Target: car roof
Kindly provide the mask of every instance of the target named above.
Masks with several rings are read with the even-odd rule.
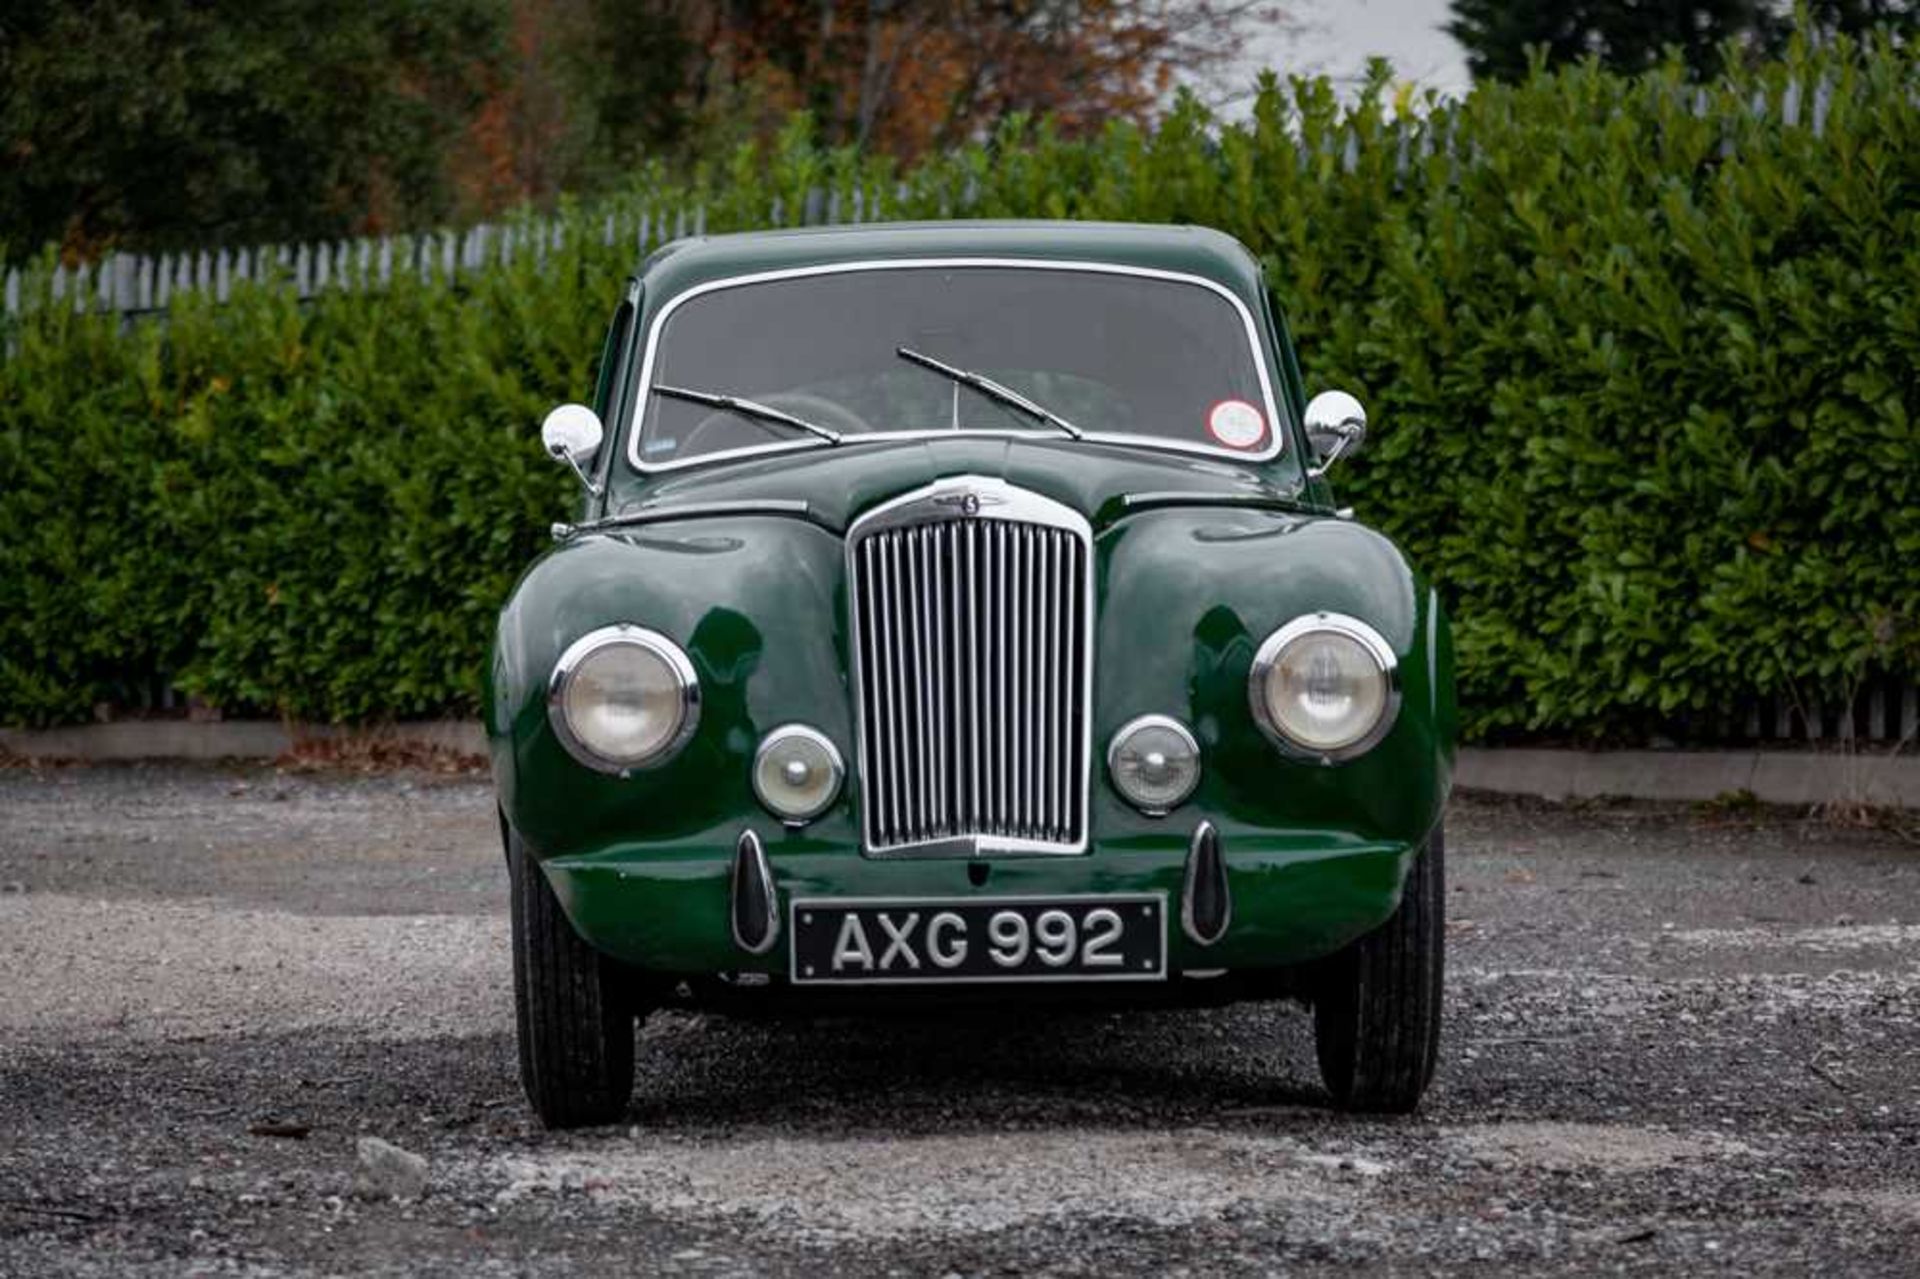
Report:
[[[1228,287],[1257,309],[1261,283],[1260,264],[1237,239],[1209,228],[1179,225],[1069,221],[968,220],[964,221],[876,223],[691,237],[667,244],[647,258],[642,269],[649,305],[705,283],[739,276],[889,259],[1021,259],[1115,265],[1198,276]]]

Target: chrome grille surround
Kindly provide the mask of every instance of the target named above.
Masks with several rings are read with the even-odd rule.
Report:
[[[1071,508],[997,479],[969,476],[946,479],[883,504],[854,521],[846,540],[863,847],[873,856],[1073,855],[1086,851],[1090,773],[1093,624],[1092,538],[1089,523]]]

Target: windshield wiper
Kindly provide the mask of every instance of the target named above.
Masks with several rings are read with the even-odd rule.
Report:
[[[842,442],[840,433],[768,405],[742,397],[659,384],[651,388],[656,394],[718,408],[757,420],[791,427],[808,433],[833,446]]]
[[[901,345],[895,350],[898,356],[926,368],[1056,428],[1075,440],[1084,439],[1084,432],[1061,416],[1035,403],[1017,391],[981,374],[949,365],[939,360]]]

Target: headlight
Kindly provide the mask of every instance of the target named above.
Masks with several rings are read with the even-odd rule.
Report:
[[[754,790],[763,804],[786,824],[801,824],[821,814],[831,805],[840,787],[844,771],[838,751],[826,736],[804,725],[792,724],[770,730],[756,752],[752,775]]]
[[[1190,732],[1178,721],[1162,715],[1146,715],[1128,722],[1114,734],[1108,752],[1108,770],[1117,789],[1131,803],[1149,815],[1162,816],[1188,798],[1198,783],[1200,769],[1198,745]]]
[[[1259,648],[1251,669],[1249,694],[1255,718],[1275,741],[1290,752],[1309,755],[1328,763],[1356,756],[1375,744],[1391,725],[1399,703],[1394,654],[1382,636],[1363,622],[1339,614],[1317,613],[1293,620],[1272,634]]]
[[[579,761],[597,770],[624,775],[629,770],[662,762],[689,740],[698,722],[698,684],[691,662],[676,644],[656,632],[627,624],[593,631],[570,646],[556,663],[549,687],[549,718],[562,742]]]

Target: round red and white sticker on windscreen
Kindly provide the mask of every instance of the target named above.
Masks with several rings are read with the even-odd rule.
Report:
[[[1209,432],[1220,443],[1234,449],[1253,449],[1262,442],[1266,434],[1266,425],[1261,411],[1252,403],[1239,399],[1228,399],[1217,403],[1210,409],[1207,422]]]

